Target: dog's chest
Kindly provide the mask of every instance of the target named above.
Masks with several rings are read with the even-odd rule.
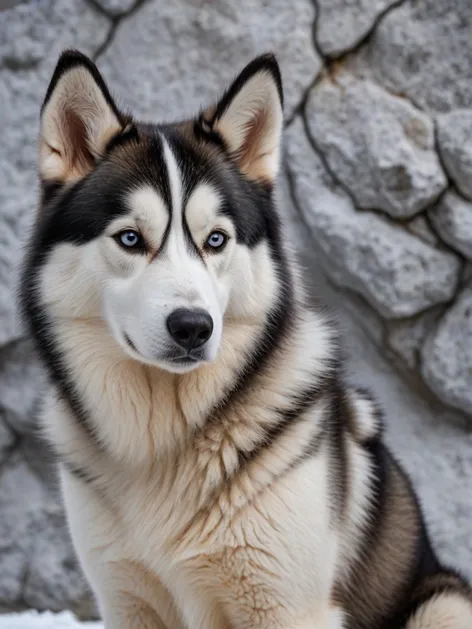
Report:
[[[273,562],[271,558],[289,554],[295,562],[309,572],[313,569],[313,556],[326,554],[323,546],[331,537],[329,530],[329,510],[323,485],[324,467],[322,462],[311,461],[294,472],[293,479],[285,478],[276,491],[271,487],[253,494],[249,500],[235,478],[234,482],[211,488],[205,485],[206,475],[192,465],[185,465],[178,469],[171,469],[169,465],[156,466],[153,475],[138,476],[133,480],[115,477],[114,486],[116,493],[114,502],[118,509],[117,526],[123,527],[119,535],[127,540],[132,557],[166,579],[163,573],[196,568],[223,576],[233,572],[235,558],[240,556],[243,563],[246,559],[246,552],[251,561]],[[316,529],[318,533],[307,538],[306,531]],[[305,485],[307,495],[299,489]],[[284,510],[279,509],[283,502]]]
[[[152,470],[136,474],[120,472],[109,474],[105,480],[106,491],[117,512],[117,523],[121,526],[135,557],[141,561],[178,562],[193,556],[215,551],[219,546],[234,545],[234,536],[230,532],[231,515],[227,501],[227,489],[218,488],[211,493],[205,487],[205,474],[198,470],[189,462],[180,466],[172,465],[167,461],[153,466]]]

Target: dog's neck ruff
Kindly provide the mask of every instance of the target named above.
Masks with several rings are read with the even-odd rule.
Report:
[[[192,443],[198,435],[214,431],[216,426],[238,423],[248,435],[254,433],[242,450],[250,453],[253,443],[264,429],[278,421],[279,413],[296,406],[297,401],[322,389],[326,375],[332,374],[333,332],[319,313],[301,314],[295,309],[291,315],[288,311],[284,334],[272,343],[267,335],[268,322],[225,321],[220,351],[215,361],[186,374],[173,374],[138,362],[125,356],[101,321],[66,320],[55,325],[57,346],[76,397],[81,401],[81,413],[73,412],[78,429],[88,433],[88,441],[94,440],[96,448],[117,462],[139,464],[153,463],[157,457],[177,452]],[[264,355],[253,356],[262,342],[266,356],[270,353],[270,360],[264,360]],[[281,408],[274,408],[274,400],[279,400]],[[249,407],[253,416],[246,417]]]

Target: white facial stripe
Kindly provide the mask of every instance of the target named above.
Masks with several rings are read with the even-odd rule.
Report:
[[[177,234],[184,239],[182,220],[182,186],[181,177],[176,160],[166,140],[161,136],[163,147],[163,155],[167,170],[172,202],[172,214],[171,233]]]
[[[162,241],[169,218],[169,211],[163,199],[156,190],[151,185],[146,185],[130,192],[127,199],[127,203],[131,210],[131,217],[147,241],[153,249],[158,249]],[[133,226],[130,222],[130,216],[124,216],[114,221],[111,227],[114,233],[121,228],[125,229]]]

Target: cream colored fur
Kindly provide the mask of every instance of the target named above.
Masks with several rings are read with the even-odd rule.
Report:
[[[421,606],[407,624],[406,629],[469,629],[472,625],[472,603],[458,594],[452,593],[445,593],[435,597]]]

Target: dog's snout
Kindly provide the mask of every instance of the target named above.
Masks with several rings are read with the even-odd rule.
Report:
[[[177,344],[188,351],[201,346],[210,339],[213,329],[213,321],[209,313],[202,309],[177,309],[168,316],[167,321],[167,327],[171,336]]]

